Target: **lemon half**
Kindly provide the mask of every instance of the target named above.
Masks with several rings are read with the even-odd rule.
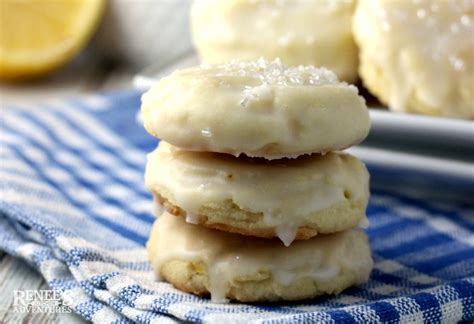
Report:
[[[27,79],[44,74],[68,62],[86,43],[97,26],[104,10],[106,0],[0,0],[0,79]]]

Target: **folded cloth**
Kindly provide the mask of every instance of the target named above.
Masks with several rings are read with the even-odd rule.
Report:
[[[234,322],[391,322],[449,322],[474,321],[474,207],[463,203],[427,201],[386,191],[373,190],[367,214],[372,225],[367,230],[373,250],[375,265],[368,284],[345,291],[337,296],[326,296],[302,302],[270,304],[215,304],[209,300],[179,291],[167,283],[156,282],[144,247],[152,222],[151,198],[144,186],[143,175],[146,156],[156,145],[156,141],[145,133],[135,120],[140,96],[135,92],[93,96],[75,100],[58,101],[32,106],[4,107],[1,118],[0,209],[0,249],[25,260],[41,273],[52,289],[58,292],[74,311],[89,320],[102,323],[173,321],[177,320],[215,322],[226,320]]]

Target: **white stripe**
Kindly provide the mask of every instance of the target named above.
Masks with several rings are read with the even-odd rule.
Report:
[[[142,235],[148,233],[150,225],[133,217],[131,217],[120,209],[116,207],[108,205],[92,192],[78,185],[68,173],[49,164],[43,162],[41,166],[45,174],[51,178],[54,181],[75,200],[85,204],[90,207],[93,206],[96,213],[112,222],[120,225]],[[23,152],[30,158],[34,159],[44,154],[41,151],[35,148],[31,148]]]
[[[432,217],[426,221],[434,228],[438,231],[446,234],[450,236],[456,240],[463,242],[471,246],[474,246],[474,235],[469,231],[441,217]]]
[[[100,175],[92,169],[88,168],[79,158],[66,151],[59,151],[54,154],[58,157],[57,158],[71,165],[78,174],[81,174],[81,170],[88,170],[87,173],[97,173],[96,178],[94,182],[99,190],[102,192],[103,180],[101,178],[103,174]],[[36,149],[31,148],[24,152],[27,152],[33,160],[42,162],[45,166],[45,172],[47,172],[53,177],[61,183],[68,181],[71,182],[72,177],[67,173],[59,169],[53,169],[50,163],[46,164],[47,156]],[[6,121],[9,123],[18,123],[28,128],[28,133],[34,133],[35,137],[37,134],[45,146],[50,147],[54,145],[46,135],[35,125],[24,119],[16,116],[12,116]],[[134,184],[142,186],[143,185],[142,181],[143,175],[137,172],[134,172],[129,175],[133,177]],[[139,201],[144,199],[137,195],[131,190],[129,190],[129,199],[132,201]],[[87,199],[90,203],[93,199],[91,195],[84,194]],[[132,205],[131,207],[132,211],[137,212]],[[110,206],[107,212],[110,213]],[[114,182],[111,179],[110,182]]]
[[[81,178],[85,179],[94,184],[97,189],[105,196],[108,198],[114,198],[127,204],[128,208],[132,209],[133,211],[138,212],[132,205],[127,203],[127,201],[139,202],[140,201],[146,202],[147,200],[136,194],[135,191],[129,189],[125,186],[115,183],[114,180],[108,178],[105,173],[99,172],[90,168],[75,156],[66,151],[56,152],[56,158],[64,164],[75,171],[75,173],[81,176]],[[136,186],[143,186],[143,181],[138,182],[137,179],[133,179]],[[119,190],[123,193],[121,195],[117,195],[117,190]],[[119,188],[114,190],[109,188]],[[82,177],[85,173],[86,177]]]
[[[378,269],[385,273],[393,273],[401,270],[405,268],[406,267],[397,262],[393,260],[382,260],[384,261],[377,262],[374,266],[374,268]]]
[[[64,291],[64,295],[65,294],[72,299],[70,300],[72,301],[74,306],[76,306],[91,301],[90,297],[79,287],[76,287],[71,289]],[[46,278],[49,279],[55,279],[53,278]]]
[[[444,304],[440,306],[441,315],[442,313],[441,323],[447,323],[445,324],[455,323],[461,321],[461,320],[463,316],[463,306],[462,301],[458,300],[454,300]]]
[[[27,178],[23,176],[19,176],[10,172],[5,171],[0,169],[0,180],[9,182],[24,186],[28,188],[40,191],[43,191],[48,194],[53,195],[59,194],[53,189],[44,183],[39,181],[33,177],[29,177]]]
[[[144,154],[128,145],[124,142],[120,140],[118,135],[110,131],[97,120],[82,112],[78,109],[66,102],[64,102],[59,106],[55,106],[56,109],[61,111],[65,109],[74,121],[75,121],[84,129],[94,135],[97,141],[124,152],[126,157],[131,162],[140,165],[144,163],[145,159]]]
[[[122,179],[132,183],[137,188],[143,188],[143,173],[135,171],[124,165],[112,155],[101,151],[93,150],[88,152],[88,158],[101,166],[109,170],[109,172]],[[106,180],[106,174],[96,172],[90,168],[74,155],[66,151],[56,153],[56,158],[65,164],[73,166],[76,172],[82,175],[83,170],[87,170],[88,180],[97,185],[103,193],[108,194],[105,190],[108,186],[105,187],[101,186]],[[81,135],[64,126],[59,120],[52,116],[41,114],[36,116],[40,119],[52,129],[53,129],[56,135],[64,138],[64,141],[69,143],[69,138],[80,138]],[[130,201],[138,201],[143,198],[135,194],[135,191],[129,189],[128,187],[122,186],[122,190],[126,192],[125,197]],[[89,141],[82,141],[80,145],[83,149],[95,144]],[[132,206],[129,207],[136,212],[142,212],[142,210],[137,210]],[[127,174],[122,171],[117,172],[117,170],[128,170]],[[114,196],[108,196],[111,198],[121,198]]]
[[[372,203],[375,205],[383,206],[393,210],[401,217],[412,219],[420,219],[424,221],[434,229],[451,237],[456,241],[461,241],[470,245],[474,245],[474,236],[468,231],[452,222],[448,221],[442,216],[428,213],[423,209],[415,206],[405,205],[400,205],[400,202],[396,198],[384,196],[382,197],[377,196],[372,198]]]
[[[131,270],[127,270],[127,275],[133,278],[141,287],[145,287],[145,285],[149,285],[151,283],[155,284],[153,286],[156,290],[156,284],[158,284],[159,283],[153,271],[154,270],[147,271]],[[152,286],[147,288],[153,290]]]
[[[109,168],[112,173],[117,169],[126,167],[116,156],[104,151],[98,151],[95,143],[83,136],[73,128],[66,127],[65,123],[52,114],[43,114],[37,111],[32,112],[32,114],[43,122],[55,135],[59,137],[68,145],[75,145],[79,148],[90,150],[93,149],[88,157],[94,159],[94,155],[100,154],[100,158],[93,160],[103,167]],[[135,179],[140,179],[142,176],[141,172],[135,171],[136,176]],[[89,132],[92,127],[88,126],[84,131]],[[123,153],[123,146],[120,153]],[[145,157],[141,160],[144,161]]]
[[[155,295],[141,295],[137,297],[135,301],[135,307],[138,309],[149,309],[154,301],[158,297]]]
[[[471,246],[474,246],[474,237],[469,231],[442,217],[435,214],[430,214],[424,211],[423,209],[411,206],[398,206],[393,208],[400,217],[412,219],[421,219],[433,228],[439,232],[447,235],[451,237],[456,241],[460,241],[465,243]]]
[[[92,316],[92,322],[95,323],[111,323],[121,318],[122,317],[111,308],[109,307],[104,307],[100,309]]]
[[[97,95],[89,95],[85,96],[80,99],[84,104],[86,108],[90,108],[92,110],[97,111],[101,111],[110,107],[109,101],[105,98],[103,96]]]
[[[105,249],[91,242],[86,241],[82,238],[77,237],[59,236],[57,239],[58,244],[61,248],[67,252],[73,249],[78,247],[85,248],[89,248],[97,251],[104,255],[108,255],[122,262],[136,262],[134,263],[147,262],[148,260],[148,256],[146,251],[143,247],[137,248],[127,247],[119,250]]]
[[[33,195],[24,194],[17,191],[11,190],[5,190],[1,192],[1,196],[2,200],[11,203],[19,204],[32,207],[41,209],[45,211],[53,212],[57,214],[68,215],[68,216],[79,217],[77,212],[69,205],[65,204],[60,201],[54,201],[54,202],[42,199],[39,198]]]
[[[377,213],[375,217],[371,217],[370,222],[370,226],[369,224],[370,229],[375,230],[380,228],[386,226],[399,222],[399,219],[398,219],[392,215],[393,214],[382,212],[384,213]]]
[[[121,273],[108,279],[107,280],[107,287],[109,292],[114,295],[118,295],[119,292],[123,289],[133,285],[136,285],[136,282],[126,275],[125,275]]]
[[[375,310],[364,305],[359,305],[357,306],[352,306],[348,307],[348,310],[353,317],[354,317],[356,322],[375,323],[381,322],[380,321],[380,319]]]
[[[439,289],[436,289],[433,293],[440,305],[441,319],[441,323],[452,323],[460,321],[463,315],[463,307],[462,303],[459,299],[458,294],[454,288],[447,285]],[[449,302],[441,303],[442,301],[448,299],[452,299]]]
[[[45,132],[38,127],[33,123],[28,120],[13,114],[6,114],[4,117],[5,124],[9,124],[10,127],[23,133],[28,134],[35,138],[39,142],[43,145],[47,146],[51,146],[52,142],[49,139]],[[23,143],[25,142],[22,140],[20,141]],[[17,135],[16,138],[20,138]]]
[[[17,160],[1,160],[0,164],[0,168],[8,169],[10,171],[8,172],[13,172],[18,171],[16,172],[27,174],[33,176],[31,177],[36,177],[36,175],[35,171],[31,169],[28,165],[18,158]]]
[[[31,259],[32,255],[37,251],[41,249],[42,247],[37,244],[33,243],[22,243],[21,245],[16,248],[15,252],[19,255],[26,259]]]
[[[15,159],[16,157],[16,155],[14,151],[9,148],[5,146],[0,146],[0,156],[2,160],[8,160]],[[3,129],[0,129],[0,138],[1,138],[7,134]]]
[[[402,297],[395,299],[386,299],[385,301],[389,303],[396,308],[399,315],[399,323],[423,323],[423,314],[418,304],[411,298]]]
[[[397,274],[404,277],[411,281],[414,281],[423,284],[435,283],[441,281],[435,277],[429,276],[414,269],[415,268],[408,267],[396,261],[387,259],[381,260],[381,258],[378,254],[376,258],[380,260],[374,265],[374,269],[377,269],[384,273]]]
[[[401,231],[398,231],[394,233],[392,232],[389,240],[384,236],[379,236],[373,239],[373,244],[376,245],[378,250],[391,249],[395,247],[399,247],[401,245],[407,245],[413,242],[415,242],[425,237],[432,235],[432,233],[425,231],[421,231],[415,226],[411,226]]]
[[[415,263],[419,264],[424,262],[429,263],[436,259],[440,259],[446,257],[448,257],[454,253],[457,253],[459,250],[459,242],[455,241],[451,241],[442,245],[442,247],[436,246],[437,245],[432,246],[428,246],[423,249],[423,253],[420,253],[420,251],[411,251],[405,255],[400,258],[404,260],[402,261],[410,264]]]
[[[420,273],[419,275],[412,277],[408,278],[412,281],[414,281],[421,284],[433,284],[440,281],[439,280],[430,276]]]
[[[119,267],[112,263],[100,261],[87,261],[83,260],[85,261],[80,261],[77,272],[80,273],[81,280],[87,280],[94,276],[100,275],[112,272],[120,272],[124,270],[119,268]]]
[[[17,136],[15,136],[9,133],[4,132],[0,132],[0,141],[3,142],[7,143],[20,145],[24,145],[25,141],[21,138]]]

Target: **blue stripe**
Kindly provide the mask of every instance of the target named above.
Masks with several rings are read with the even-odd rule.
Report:
[[[462,320],[467,321],[474,321],[474,285],[466,280],[462,280],[458,281],[452,282],[449,285],[455,289],[462,304],[463,310],[463,316]]]
[[[99,139],[91,135],[91,133],[85,130],[83,125],[74,119],[62,110],[54,109],[55,110],[50,110],[53,115],[61,119],[64,123],[66,125],[78,132],[83,137],[89,140],[101,151],[107,152],[115,157],[122,163],[126,166],[135,170],[143,171],[143,165],[123,158],[122,155],[123,151],[119,151],[112,147],[105,144]],[[88,116],[90,118],[95,120],[99,124],[105,128],[105,125],[100,122],[95,118]],[[118,137],[122,141],[124,137],[119,137],[121,133],[116,133],[117,139]],[[134,148],[128,143],[127,143],[131,148],[142,151],[140,149]],[[134,120],[130,120],[129,123],[134,123]],[[87,114],[85,111],[81,113]]]
[[[77,305],[74,309],[78,314],[82,316],[87,320],[91,321],[93,316],[96,312],[104,307],[103,303],[96,301],[93,300]]]
[[[356,323],[355,319],[353,318],[351,314],[345,311],[341,310],[329,310],[331,311],[327,311],[327,314],[331,316],[333,320],[337,323],[352,323]]]
[[[30,169],[27,171],[19,169],[9,166],[3,165],[1,162],[0,164],[0,170],[4,171],[6,173],[15,174],[13,175],[20,176],[30,178],[30,179],[36,175],[35,171]],[[7,144],[1,141],[0,140],[0,144],[4,147],[6,147]]]
[[[398,287],[409,287],[426,288],[431,286],[427,285],[426,285],[415,282],[411,282],[408,278],[389,273],[384,273],[377,269],[374,269],[371,274],[371,278],[372,280],[376,280],[381,283],[386,284],[392,285]],[[383,295],[385,298],[391,295]]]
[[[423,313],[423,319],[425,323],[440,323],[441,315],[440,306],[436,298],[432,294],[426,293],[420,293],[411,297],[419,306]]]
[[[57,196],[59,195],[55,192],[52,193],[53,189],[43,191],[36,189],[32,189],[32,188],[17,182],[9,180],[2,180],[0,183],[0,189],[5,190],[12,190],[34,196],[40,200],[51,201],[55,201],[62,202],[64,201]],[[32,178],[31,183],[36,182]]]
[[[39,120],[36,122],[30,120],[49,135],[57,145],[76,157],[88,167],[95,169],[105,176],[113,179],[113,181],[108,182],[104,182],[99,185],[97,185],[83,178],[80,172],[73,172],[71,168],[63,164],[52,155],[49,150],[42,145],[42,144],[29,134],[23,134],[28,142],[33,143],[43,151],[47,155],[54,165],[67,171],[70,176],[83,187],[88,188],[99,188],[99,190],[94,190],[97,195],[108,205],[120,206],[120,208],[139,219],[151,224],[155,218],[149,213],[138,213],[129,207],[127,203],[124,203],[120,200],[110,197],[105,194],[101,194],[102,190],[100,188],[104,188],[108,185],[115,185],[119,183],[127,189],[133,188],[133,192],[139,198],[150,200],[152,196],[142,188],[142,183],[130,183],[122,180],[110,174],[108,170],[85,158],[88,152],[71,148],[62,143],[61,139],[55,136],[46,126],[41,124]],[[32,117],[24,116],[28,119],[35,119]],[[13,132],[9,126],[5,126]]]
[[[148,198],[149,196],[148,192],[142,188],[142,182],[129,182],[111,173],[109,169],[98,164],[91,160],[86,159],[90,151],[98,151],[96,146],[90,146],[90,150],[77,149],[69,145],[59,137],[52,132],[47,125],[43,124],[41,120],[29,114],[20,113],[19,115],[28,120],[47,134],[52,141],[65,151],[78,158],[84,164],[92,169],[99,171],[105,176],[114,180],[109,183],[119,183],[128,188],[132,185],[135,190],[134,193],[144,198]],[[30,134],[21,134],[38,143],[40,143]],[[143,174],[144,170],[144,166],[142,165],[138,167],[133,168]],[[120,160],[120,155],[116,153],[112,153],[111,155],[118,160]],[[92,144],[97,145],[97,142]]]
[[[398,312],[394,306],[384,301],[380,301],[380,302],[373,303],[368,305],[371,309],[373,309],[379,318],[380,322],[385,323],[391,322],[393,323],[399,321],[400,317]]]
[[[430,235],[406,242],[401,242],[400,244],[392,246],[388,248],[380,248],[374,247],[374,251],[381,255],[385,258],[390,259],[398,259],[408,254],[419,253],[424,250],[437,246],[441,246],[447,243],[454,242],[451,238],[443,234],[435,233],[434,232]],[[419,223],[420,228],[424,224]],[[407,240],[411,239],[407,236]]]
[[[73,205],[80,209],[84,210],[97,222],[120,235],[126,238],[136,242],[143,246],[146,242],[148,238],[115,223],[108,220],[100,215],[95,213],[91,207],[86,204],[77,201],[71,196],[66,193],[61,191],[62,196]],[[32,167],[35,168],[35,164],[28,159],[25,155],[14,147],[10,146],[22,159]],[[48,178],[39,168],[36,168],[38,172],[38,176],[46,182],[53,186],[53,187],[57,187],[55,183]]]
[[[405,229],[410,227],[414,225],[414,223],[421,223],[421,221],[417,221],[407,220],[403,218],[400,218],[400,219],[378,227],[372,231],[370,229],[370,225],[367,232],[371,234],[371,239],[386,238],[388,234],[389,235],[393,234],[396,232],[404,231]]]
[[[397,206],[403,204],[403,205],[416,206],[421,209],[428,214],[435,215],[441,215],[446,218],[462,227],[467,228],[472,231],[474,230],[474,223],[469,222],[463,219],[459,212],[469,207],[473,209],[474,204],[462,203],[455,203],[449,200],[449,204],[453,206],[457,206],[457,211],[453,211],[449,212],[438,208],[427,202],[420,199],[413,198],[402,194],[397,194],[395,197],[393,193],[390,193],[384,190],[376,189],[378,190],[372,190],[372,193],[377,193],[387,195],[395,198],[397,202]],[[474,188],[474,183],[472,183],[472,188]]]
[[[131,261],[129,262],[124,262],[110,256],[108,256],[89,248],[84,248],[76,247],[67,252],[63,252],[63,256],[65,260],[69,265],[79,267],[83,261],[92,262],[96,262],[100,261],[102,262],[116,265],[121,268],[126,269],[136,269],[140,267],[140,264],[148,264],[148,261],[142,262]]]
[[[474,260],[474,249],[471,247],[463,247],[460,243],[460,247],[457,249],[453,249],[452,253],[433,258],[422,262],[417,262],[411,265],[413,267],[422,272],[426,274],[433,274],[441,270],[446,267],[456,263],[457,261],[461,260],[466,263],[469,260]],[[472,269],[472,273],[474,276],[474,269]],[[460,279],[458,278],[449,278],[452,279]]]
[[[118,296],[126,302],[129,306],[134,307],[135,307],[135,300],[143,294],[143,292],[140,286],[136,284],[122,288],[118,293]]]
[[[157,139],[154,138],[145,131],[144,127],[136,122],[136,115],[140,108],[140,94],[135,93],[125,95],[119,94],[118,96],[110,99],[110,109],[106,110],[95,111],[93,112],[95,119],[100,121],[104,128],[110,129],[112,133],[116,134],[132,146],[147,152],[153,150],[156,146]],[[83,107],[90,111],[90,107],[79,100],[76,106]],[[67,114],[65,110],[63,114]]]
[[[84,188],[98,189],[99,190],[94,190],[95,195],[103,201],[105,202],[105,205],[109,205],[120,206],[120,209],[127,211],[129,215],[132,215],[137,218],[141,220],[151,224],[155,218],[149,213],[138,213],[130,209],[127,204],[117,199],[101,194],[101,190],[98,188],[101,188],[108,185],[108,183],[102,183],[98,186],[91,182],[81,177],[79,177],[80,173],[75,173],[69,168],[58,161],[51,152],[35,139],[29,136],[29,134],[22,134],[28,136],[25,140],[41,150],[43,154],[45,154],[55,167],[60,168],[71,176],[80,186]],[[151,196],[150,194],[145,194],[149,201]],[[12,132],[15,132],[9,126],[5,126]],[[61,189],[58,185],[52,183],[56,188]],[[126,187],[130,189],[130,184],[125,183]],[[40,168],[35,168],[38,172]],[[107,174],[105,169],[103,173]],[[132,187],[136,189],[136,185]],[[10,143],[8,147],[11,147]],[[113,185],[113,182],[109,183]],[[23,155],[23,159],[25,159]]]

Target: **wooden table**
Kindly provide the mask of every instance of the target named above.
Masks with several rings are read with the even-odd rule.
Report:
[[[137,72],[130,68],[104,62],[94,62],[89,59],[79,58],[57,73],[38,81],[22,84],[0,84],[0,104],[1,110],[6,109],[12,104],[29,103],[55,97],[59,98],[104,91],[127,89],[131,89],[133,76]],[[19,313],[13,312],[13,290],[43,290],[50,289],[41,275],[21,260],[11,257],[0,250],[0,323],[87,323],[84,319],[73,313],[51,313]]]

